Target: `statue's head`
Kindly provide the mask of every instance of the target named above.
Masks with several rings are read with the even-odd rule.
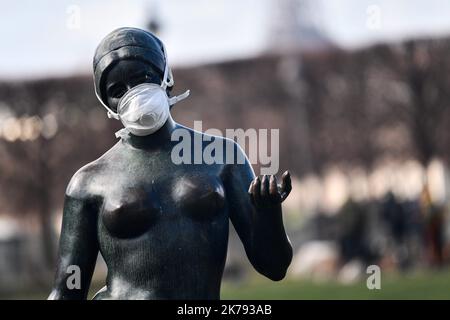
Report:
[[[163,44],[158,38],[149,32],[135,28],[126,27],[117,29],[110,33],[101,41],[96,50],[93,61],[93,67],[95,90],[98,97],[103,104],[115,112],[120,98],[130,89],[136,85],[148,82],[160,84],[164,74],[166,63]]]

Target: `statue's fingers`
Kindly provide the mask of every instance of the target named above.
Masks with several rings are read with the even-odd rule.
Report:
[[[281,191],[281,197],[282,201],[284,201],[292,190],[292,184],[290,175],[289,171],[285,171],[282,176]]]
[[[252,204],[254,204],[254,195],[253,197],[254,190],[255,186],[254,188],[254,182],[256,181],[252,180],[249,187],[248,192],[249,196],[251,200]]]
[[[252,194],[253,194],[253,198],[255,202],[255,203],[259,203],[261,199],[260,188],[261,190],[261,181],[258,175],[254,181],[254,186]]]
[[[269,195],[269,179],[267,175],[264,175],[262,179],[261,186],[261,195],[263,198],[267,198]]]
[[[275,176],[273,175],[270,176],[269,185],[269,193],[271,198],[275,200],[276,199],[278,199],[279,195],[277,184],[277,180]]]

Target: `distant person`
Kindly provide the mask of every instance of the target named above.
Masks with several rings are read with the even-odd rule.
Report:
[[[443,230],[444,220],[443,209],[433,204],[428,186],[429,185],[425,185],[421,193],[420,200],[420,207],[425,223],[424,239],[428,263],[434,267],[439,267],[443,265],[444,234]]]

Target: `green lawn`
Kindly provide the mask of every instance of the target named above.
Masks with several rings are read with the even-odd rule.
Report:
[[[317,283],[309,281],[288,279],[278,282],[273,282],[260,276],[256,276],[250,280],[239,284],[230,283],[225,281],[222,286],[222,299],[450,299],[450,270],[447,271],[425,272],[403,275],[394,274],[386,275],[382,275],[380,290],[371,290],[367,289],[365,280],[351,285],[345,285],[335,282],[329,282]],[[1,299],[44,299],[48,296],[48,292],[30,292],[5,296],[0,296]],[[94,285],[91,291],[94,292],[102,286]]]
[[[335,282],[314,283],[310,281],[297,281],[290,279],[286,279],[280,282],[274,282],[259,277],[247,283],[239,284],[224,283],[222,290],[222,299],[450,299],[450,271],[442,271],[405,275],[387,275],[381,278],[381,290],[369,290],[366,286],[365,280],[351,285],[345,285]]]

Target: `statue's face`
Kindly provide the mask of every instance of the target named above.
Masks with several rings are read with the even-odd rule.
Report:
[[[122,60],[112,67],[107,74],[104,84],[104,88],[106,95],[107,104],[112,110],[116,111],[120,98],[129,90],[137,85],[144,83],[152,83],[161,84],[162,78],[158,72],[150,64],[136,60]]]

